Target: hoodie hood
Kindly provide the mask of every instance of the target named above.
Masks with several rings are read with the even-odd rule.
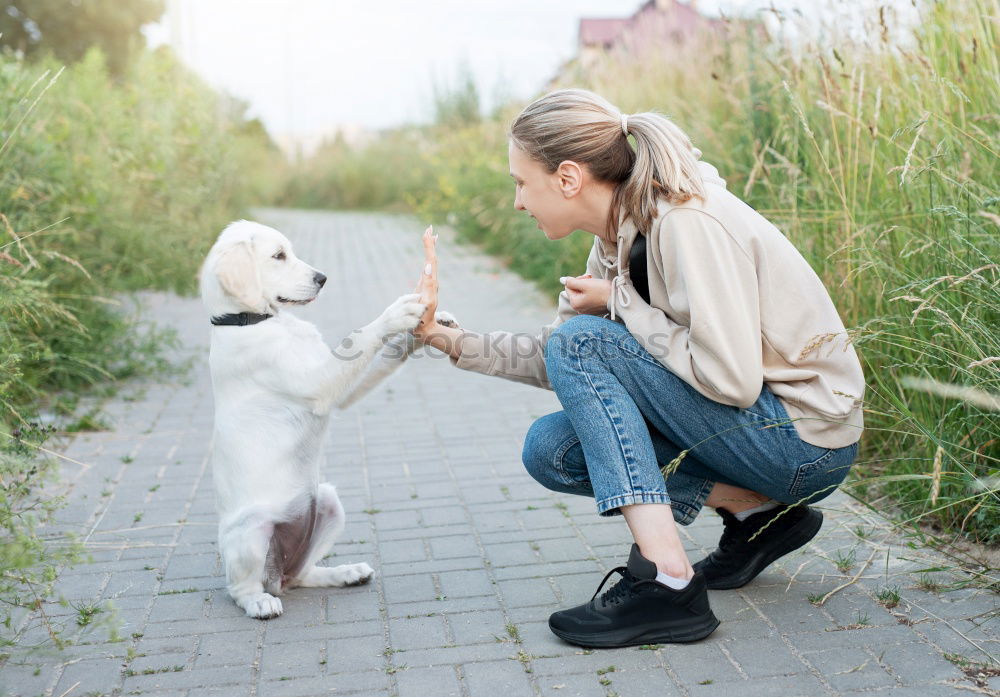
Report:
[[[631,302],[631,294],[629,290],[631,283],[628,265],[628,257],[633,243],[640,232],[631,218],[624,220],[624,214],[619,221],[616,244],[613,250],[602,238],[595,237],[594,243],[598,259],[605,270],[605,279],[611,274],[612,288],[608,303],[611,319],[616,320],[616,307],[628,307]],[[700,159],[702,152],[698,149],[693,147],[693,153],[698,160],[696,164],[706,187],[715,186],[726,188],[726,182],[720,176],[716,167]],[[663,215],[674,205],[662,199],[658,203],[657,218]]]

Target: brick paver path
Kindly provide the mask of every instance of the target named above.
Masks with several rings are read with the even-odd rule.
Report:
[[[40,654],[3,666],[0,681],[10,695],[292,696],[357,694],[407,697],[755,695],[870,695],[930,697],[978,689],[944,654],[980,661],[999,655],[996,595],[972,586],[935,593],[915,570],[954,565],[912,544],[841,493],[822,503],[828,520],[815,542],[767,571],[743,590],[711,592],[712,606],[724,624],[707,640],[690,645],[587,651],[562,643],[546,629],[550,612],[588,600],[605,572],[626,560],[630,538],[622,519],[598,519],[592,500],[549,493],[525,474],[519,458],[524,435],[534,419],[561,408],[552,392],[453,369],[440,353],[416,358],[389,382],[332,422],[326,477],[338,486],[350,519],[329,563],[368,561],[378,574],[367,587],[291,591],[284,599],[284,616],[267,622],[248,619],[226,595],[215,543],[216,521],[208,459],[212,421],[212,398],[207,365],[209,326],[199,301],[154,293],[143,297],[151,317],[176,328],[195,366],[185,381],[136,385],[102,406],[113,430],[82,435],[67,445],[64,477],[71,487],[61,523],[83,535],[95,562],[64,572],[58,590],[78,607],[110,600],[116,608],[123,641],[109,643],[103,630],[80,630],[79,642],[62,653]],[[329,344],[375,317],[395,297],[411,290],[419,269],[421,224],[409,217],[266,210],[258,217],[289,234],[299,255],[326,273],[330,279],[319,301],[300,312],[320,326]],[[554,300],[441,230],[441,305],[470,328],[534,332],[554,317]],[[722,525],[708,511],[683,533],[694,560],[715,546]],[[890,609],[878,603],[880,589],[898,585],[900,604]],[[75,629],[76,610],[50,604],[49,612]],[[23,642],[39,639],[40,627],[23,621]],[[857,577],[856,581],[817,606],[813,601]],[[962,577],[932,571],[930,576],[949,585]]]

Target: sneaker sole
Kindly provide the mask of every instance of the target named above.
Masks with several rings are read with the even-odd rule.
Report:
[[[750,560],[750,563],[739,572],[725,577],[712,579],[706,577],[707,587],[711,590],[722,590],[739,588],[750,582],[762,571],[777,559],[807,544],[819,531],[823,523],[823,516],[821,512],[815,509],[809,509],[809,515],[800,522],[799,526],[789,531],[789,536],[783,539],[780,546],[767,550],[763,550]]]
[[[662,643],[687,643],[700,640],[708,636],[719,626],[720,622],[712,612],[693,623],[687,622],[674,628],[666,628],[662,626],[644,628],[640,627],[631,627],[610,632],[593,634],[578,634],[559,631],[549,625],[550,630],[558,637],[569,643],[586,648],[618,648],[639,645]]]

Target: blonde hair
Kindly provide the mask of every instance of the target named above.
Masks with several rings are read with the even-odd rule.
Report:
[[[705,198],[704,184],[697,166],[697,155],[687,135],[665,116],[653,112],[625,115],[608,101],[593,92],[580,89],[563,89],[549,93],[526,106],[511,124],[509,137],[515,146],[540,163],[552,174],[565,159],[585,164],[596,179],[616,185],[609,217],[609,229],[616,231],[621,211],[643,232],[647,232],[656,215],[657,201],[661,197],[672,203],[683,203],[694,197]],[[628,140],[629,134],[636,140],[634,151]]]

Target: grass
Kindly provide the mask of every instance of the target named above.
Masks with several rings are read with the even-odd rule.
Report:
[[[885,586],[876,593],[876,601],[887,609],[892,609],[898,606],[900,601],[899,586]]]
[[[833,561],[836,567],[841,573],[845,574],[851,571],[856,566],[856,550],[852,549],[846,552],[842,550],[838,550]]]
[[[59,451],[51,440],[64,434],[109,429],[99,405],[123,380],[140,375],[175,375],[184,368],[166,357],[178,345],[174,333],[149,325],[138,325],[121,298],[130,291],[145,288],[193,293],[198,263],[224,223],[239,216],[251,201],[266,198],[275,150],[258,126],[243,117],[241,105],[204,85],[165,50],[142,52],[121,76],[111,77],[100,51],[91,51],[79,63],[63,67],[47,59],[29,63],[8,52],[0,54],[0,648],[16,647],[19,632],[41,622],[53,644],[62,647],[64,629],[45,615],[43,600],[49,600],[58,569],[84,559],[76,541],[55,536],[43,540],[38,532],[63,502],[44,486],[55,476],[55,464],[42,453]],[[92,629],[114,615],[94,606],[77,606],[76,623]],[[88,408],[82,408],[80,394],[88,395]]]
[[[866,432],[847,490],[871,502],[891,495],[903,522],[960,533],[983,544],[1000,543],[1000,411],[996,407],[1000,386],[1000,242],[1000,97],[995,87],[1000,76],[1000,48],[997,41],[998,0],[932,1],[921,4],[921,22],[910,42],[888,43],[898,33],[891,7],[870,14],[868,38],[857,42],[826,26],[822,42],[803,41],[795,50],[763,40],[759,24],[732,21],[723,36],[703,37],[696,47],[665,45],[640,60],[626,54],[608,54],[585,67],[570,65],[556,85],[592,88],[629,113],[657,109],[676,120],[727,180],[727,187],[777,225],[815,269],[832,296],[860,356],[867,377]],[[554,297],[561,288],[557,277],[581,272],[592,240],[579,232],[554,245],[535,230],[531,220],[512,209],[513,188],[507,173],[505,131],[521,104],[510,104],[485,119],[470,118],[393,134],[393,168],[384,168],[380,147],[328,150],[305,165],[296,185],[349,164],[384,190],[400,186],[383,204],[405,201],[425,220],[451,224],[460,240],[473,242]],[[816,35],[793,25],[806,19],[774,12],[779,32]],[[289,201],[319,202],[291,191]],[[387,184],[383,172],[406,172]]]

